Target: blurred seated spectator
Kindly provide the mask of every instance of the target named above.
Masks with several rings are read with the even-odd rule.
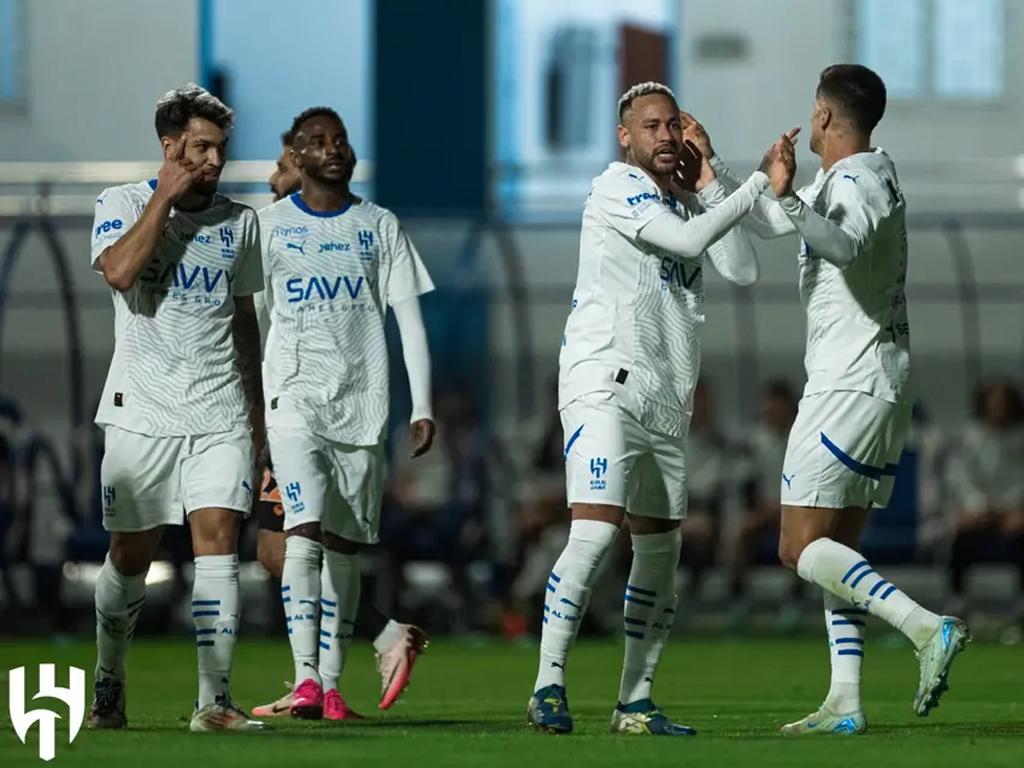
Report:
[[[747,461],[742,484],[742,512],[733,545],[731,583],[731,590],[736,613],[734,619],[740,622],[749,606],[749,571],[756,563],[759,547],[765,539],[777,540],[781,513],[781,487],[784,460],[789,433],[797,413],[797,400],[788,382],[780,379],[768,383],[764,392],[763,410],[760,422],[752,428],[744,446]],[[799,601],[803,593],[803,581],[793,574],[790,598],[784,605],[779,617],[781,623],[791,623],[798,618]]]
[[[383,548],[392,562],[401,595],[405,586],[405,565],[415,561],[441,562],[450,570],[456,619],[460,632],[472,628],[478,618],[474,613],[468,567],[481,551],[489,481],[489,455],[493,447],[480,425],[478,411],[474,403],[458,391],[449,389],[438,393],[435,398],[434,413],[437,431],[432,450],[415,459],[411,458],[413,448],[408,426],[403,424],[393,434],[391,444],[391,474],[386,493],[387,503],[382,514],[380,539]]]
[[[681,522],[682,545],[681,566],[689,572],[688,589],[691,599],[697,595],[706,573],[713,564],[722,526],[725,497],[727,493],[727,445],[715,418],[713,396],[705,380],[701,378],[696,385],[693,396],[693,408],[686,448],[686,473],[688,497],[687,517]]]
[[[1024,409],[1019,389],[1010,380],[995,380],[981,385],[975,395],[974,417],[965,430],[951,460],[950,472],[951,489],[956,505],[952,522],[949,568],[949,588],[957,608],[962,610],[965,596],[965,579],[970,567],[979,561],[1008,558],[1017,566],[1019,577],[1015,620],[1024,625]]]

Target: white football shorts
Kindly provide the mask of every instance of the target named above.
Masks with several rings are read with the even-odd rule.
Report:
[[[105,448],[101,466],[101,487],[103,502],[103,523],[106,530],[113,532],[141,532],[165,525],[182,525],[187,515],[199,508],[220,508],[236,511],[248,517],[253,503],[253,484],[255,480],[255,458],[250,429],[240,427],[233,431],[190,436],[154,437],[131,432],[112,425],[105,428]]]
[[[311,433],[302,423],[269,425],[268,432],[272,461],[284,509],[284,529],[289,530],[302,524],[319,523],[324,531],[356,543],[373,544],[378,543],[384,468],[384,445],[355,446],[337,442]]]
[[[650,432],[609,393],[592,393],[571,402],[560,411],[565,440],[566,484],[568,504],[589,503],[621,507],[633,515],[666,519],[682,519],[686,517],[687,503],[685,457],[686,437],[677,438]]]
[[[798,413],[789,436],[781,481],[781,502],[783,506],[817,507],[830,509],[884,507],[888,504],[910,423],[912,402],[893,403],[864,393],[851,391],[832,391],[805,396],[799,401]]]

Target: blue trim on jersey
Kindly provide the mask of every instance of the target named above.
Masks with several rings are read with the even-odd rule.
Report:
[[[896,476],[898,465],[890,463],[881,468],[871,466],[858,461],[847,454],[828,438],[822,431],[820,435],[822,444],[843,464],[853,472],[877,481],[887,475]]]
[[[312,216],[321,218],[334,217],[341,215],[348,211],[352,204],[352,200],[347,201],[340,209],[333,211],[320,212],[312,210],[302,199],[299,193],[294,193],[289,197],[297,207],[305,213]]]
[[[151,189],[151,190],[156,191],[157,187],[157,179],[155,178],[151,179],[147,182]]]

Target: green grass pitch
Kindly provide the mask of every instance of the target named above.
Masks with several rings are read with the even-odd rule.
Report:
[[[622,647],[615,643],[580,643],[574,650],[569,663],[569,695],[578,730],[572,736],[555,737],[534,733],[525,724],[525,709],[534,679],[537,649],[524,645],[435,641],[420,661],[408,692],[392,710],[382,714],[376,707],[379,684],[369,646],[358,644],[348,665],[343,693],[353,708],[373,718],[363,724],[272,720],[277,730],[266,734],[202,735],[188,733],[185,719],[195,697],[195,649],[187,639],[136,642],[129,658],[129,732],[82,732],[70,747],[59,727],[56,766],[121,766],[128,768],[335,766],[544,766],[824,766],[1024,766],[1024,648],[973,643],[957,661],[943,705],[924,720],[913,716],[911,704],[917,678],[916,660],[905,642],[895,647],[880,638],[873,644],[868,638],[864,698],[870,733],[862,737],[784,739],[777,727],[816,708],[829,679],[825,642],[762,640],[722,641],[678,639],[667,648],[656,688],[656,698],[670,716],[699,730],[697,738],[663,739],[609,735],[606,730],[618,687]],[[236,655],[233,694],[247,710],[280,696],[291,669],[287,641],[241,638]],[[0,641],[0,678],[11,668],[26,665],[30,689],[37,685],[35,666],[44,662],[84,667],[92,681],[93,647],[86,639],[60,645],[44,640],[29,643]],[[26,746],[16,738],[5,706],[0,708],[0,767],[39,766],[35,727]]]

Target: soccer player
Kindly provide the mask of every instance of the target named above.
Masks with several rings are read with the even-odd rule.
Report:
[[[382,681],[380,709],[388,709],[399,699],[409,683],[416,660],[428,645],[426,634],[418,627],[393,621],[366,600],[360,600],[355,619],[355,635],[373,640]],[[257,557],[262,566],[277,580],[282,578],[285,552],[284,514],[277,482],[269,462],[263,471],[260,501],[257,507]],[[281,136],[282,151],[268,183],[278,201],[301,190],[301,178],[291,156],[293,138],[289,130]],[[253,713],[257,717],[279,716],[290,714],[294,694],[290,691],[275,702],[254,708]],[[336,700],[332,695],[332,706],[325,709],[324,716],[330,719],[361,719],[359,715],[349,708],[340,692]],[[265,335],[270,322],[269,314],[261,292],[256,298]],[[337,603],[336,595],[322,593],[322,599]]]
[[[282,591],[296,671],[290,714],[305,718],[330,717],[342,704],[337,688],[353,632],[359,598],[358,547],[378,541],[384,458],[383,447],[389,413],[388,356],[384,332],[385,311],[390,304],[398,322],[413,401],[411,428],[415,456],[429,451],[435,431],[430,412],[430,362],[418,297],[434,287],[409,238],[392,212],[354,197],[348,188],[356,162],[342,119],[330,108],[318,107],[305,111],[294,120],[292,156],[301,175],[302,190],[261,211],[266,279],[265,299],[272,320],[265,355],[269,437],[282,496],[287,534]]]
[[[679,110],[673,92],[662,84],[645,83],[632,87],[618,102],[618,141],[626,152],[626,162],[614,162],[595,180],[584,209],[577,282],[560,352],[559,403],[565,439],[567,498],[573,512],[568,543],[549,576],[542,632],[539,672],[528,707],[528,721],[541,731],[566,734],[574,729],[566,694],[565,667],[569,648],[585,612],[598,566],[614,543],[624,518],[631,529],[634,556],[625,595],[625,657],[618,702],[611,719],[612,732],[691,736],[694,730],[671,722],[652,701],[653,680],[677,605],[673,582],[680,554],[680,521],[686,514],[685,443],[700,360],[700,331],[704,321],[703,269],[705,252],[718,271],[736,284],[752,284],[759,275],[758,263],[746,234],[734,225],[749,212],[770,181],[759,171],[728,198],[705,160],[692,156],[698,170],[689,175],[699,195],[684,191],[679,199],[671,188],[684,148]]]
[[[945,691],[950,665],[971,638],[963,620],[926,611],[878,573],[856,549],[871,508],[887,506],[910,422],[911,408],[909,328],[905,292],[908,249],[904,200],[893,161],[884,150],[872,146],[871,134],[886,110],[886,88],[879,75],[860,65],[835,65],[822,71],[814,100],[810,148],[822,161],[814,182],[795,193],[791,187],[796,165],[791,133],[782,137],[766,157],[777,202],[764,200],[744,224],[763,238],[799,233],[800,294],[807,316],[806,386],[787,446],[781,485],[782,514],[779,553],[782,564],[823,589],[832,668],[832,685],[820,710],[782,729],[786,735],[863,733],[867,724],[859,701],[865,614],[877,616],[905,634],[916,648],[921,674],[912,709],[926,717]],[[687,125],[722,177],[728,177],[727,166],[713,154],[700,126]]]
[[[187,518],[193,541],[195,568],[192,608],[198,652],[199,693],[190,728],[194,731],[258,730],[266,726],[249,718],[231,701],[229,685],[234,644],[238,631],[239,599],[237,540],[240,521],[251,509],[256,457],[265,443],[259,331],[252,295],[263,287],[258,220],[253,210],[216,193],[234,113],[201,87],[191,84],[166,94],[157,104],[155,126],[165,159],[156,179],[106,189],[97,200],[91,252],[91,265],[109,283],[115,310],[115,348],[96,418],[106,435],[101,471],[104,527],[111,533],[110,548],[96,585],[97,651],[95,694],[88,722],[90,728],[125,728],[125,656],[144,600],[146,576],[166,525],[179,525]]]

